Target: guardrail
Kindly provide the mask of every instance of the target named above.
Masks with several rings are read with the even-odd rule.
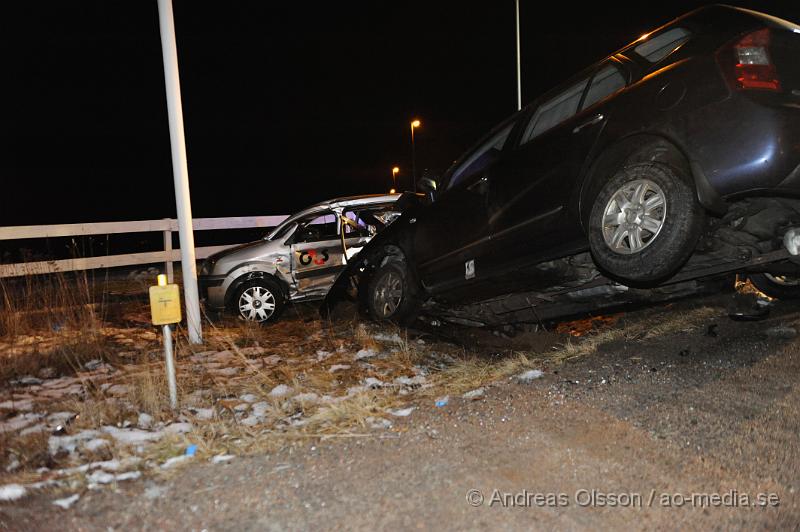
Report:
[[[173,219],[87,223],[31,226],[14,226],[0,227],[0,240],[31,239],[136,233],[159,232],[163,233],[164,251],[159,251],[31,262],[7,264],[0,264],[0,278],[94,269],[149,264],[164,262],[167,274],[171,281],[173,274],[173,261],[180,261],[180,250],[172,248],[172,232],[177,232],[177,221]],[[205,218],[197,218],[193,220],[193,231],[237,229],[270,228],[278,225],[288,216],[282,215],[270,216]],[[196,258],[202,259],[233,245],[199,247],[195,250]]]

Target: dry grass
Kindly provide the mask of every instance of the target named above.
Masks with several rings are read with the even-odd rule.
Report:
[[[170,422],[184,415],[195,425],[191,434],[169,436],[146,448],[143,458],[158,463],[181,452],[189,442],[198,445],[198,456],[268,452],[298,439],[364,436],[382,434],[370,427],[369,418],[384,418],[395,421],[386,410],[431,400],[435,396],[460,393],[503,380],[530,368],[549,368],[576,358],[595,354],[600,346],[617,341],[639,341],[693,329],[719,310],[703,307],[689,312],[665,314],[668,318],[653,325],[653,320],[617,324],[538,352],[514,351],[494,360],[455,345],[438,342],[420,343],[403,329],[353,321],[333,323],[319,320],[314,313],[289,315],[268,328],[234,320],[206,326],[203,346],[190,345],[180,327],[176,332],[177,374],[181,413],[170,411],[160,341],[151,327],[116,328],[100,320],[97,313],[83,315],[84,327],[77,314],[68,330],[53,331],[46,320],[35,327],[31,322],[0,338],[8,348],[3,355],[9,369],[0,369],[0,380],[39,373],[45,367],[55,368],[56,375],[76,375],[85,382],[86,395],[82,398],[59,399],[39,406],[49,412],[66,411],[78,414],[70,430],[135,424],[140,413],[148,413],[157,422]],[[76,456],[55,459],[47,451],[47,439],[41,434],[23,438],[7,432],[0,435],[0,463],[4,468],[13,455],[22,465],[13,476],[22,478],[38,467],[63,467]],[[255,426],[244,423],[245,417],[234,410],[244,394],[252,394],[270,406],[262,419]],[[90,379],[81,366],[88,359],[107,360],[118,370],[99,379]],[[270,391],[281,383],[291,387],[294,394],[316,394],[316,399],[301,400],[270,397]],[[79,460],[118,458],[129,455],[130,449],[114,445],[94,456],[82,455]],[[395,379],[417,377],[425,375],[424,385],[400,386]],[[127,385],[127,393],[111,395],[102,385]],[[365,379],[377,379],[386,384],[373,389],[364,387]],[[210,420],[196,416],[196,408],[214,410]],[[354,354],[370,350],[377,354],[357,361]],[[130,309],[132,313],[147,313],[143,307]]]

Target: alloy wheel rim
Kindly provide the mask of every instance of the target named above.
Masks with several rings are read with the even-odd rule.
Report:
[[[388,272],[383,278],[374,293],[374,307],[378,312],[381,318],[387,318],[393,315],[399,306],[402,299],[403,293],[402,280],[398,274],[394,272]]]
[[[246,320],[260,323],[268,320],[274,314],[276,306],[275,298],[271,291],[261,286],[252,286],[243,291],[239,298],[238,304],[240,316]]]
[[[616,253],[627,255],[639,253],[652,243],[658,236],[665,223],[667,208],[666,196],[661,188],[654,182],[648,179],[637,179],[623,185],[612,195],[604,209],[602,224],[603,237],[607,246]]]

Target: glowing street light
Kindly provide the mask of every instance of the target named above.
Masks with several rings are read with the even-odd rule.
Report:
[[[415,193],[417,190],[416,167],[415,142],[415,138],[414,133],[415,129],[421,126],[420,120],[416,119],[410,123],[411,129],[412,158],[412,170],[413,188]]]
[[[399,167],[396,166],[392,168],[392,178],[393,186],[390,193],[394,193],[397,186],[396,183],[396,179],[398,174],[400,170]]]

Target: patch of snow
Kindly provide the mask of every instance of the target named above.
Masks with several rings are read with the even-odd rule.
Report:
[[[318,350],[316,353],[316,357],[318,361],[322,361],[325,360],[330,357],[333,353],[323,350]]]
[[[172,457],[166,460],[160,467],[163,469],[168,469],[188,460],[192,460],[193,456],[185,455],[179,455],[181,456]]]
[[[68,422],[75,418],[77,415],[72,412],[63,411],[54,413],[48,415],[46,419],[48,423],[54,424]]]
[[[24,376],[18,379],[10,381],[10,384],[15,385],[28,386],[39,385],[43,383],[43,380],[29,375],[28,376]]]
[[[265,401],[261,401],[252,405],[252,411],[254,416],[259,417],[264,417],[271,408],[271,404]]]
[[[188,422],[179,422],[177,423],[173,423],[165,427],[163,430],[164,433],[173,434],[184,434],[193,431],[193,425]]]
[[[0,486],[0,501],[12,501],[17,500],[23,497],[27,494],[26,488],[21,485],[17,484],[9,484]]]
[[[272,397],[283,397],[288,395],[293,391],[290,387],[284,384],[279,384],[272,389],[269,394]]]
[[[141,477],[141,471],[130,471],[128,472],[122,473],[115,476],[114,480],[117,481],[133,480],[137,479]]]
[[[200,420],[209,420],[213,419],[215,412],[213,408],[190,408],[189,410],[193,416]]]
[[[48,431],[48,427],[43,424],[39,424],[32,426],[28,427],[19,432],[20,436],[24,437],[32,434],[46,432]]]
[[[415,409],[416,407],[412,406],[404,409],[401,409],[389,410],[389,412],[392,416],[399,417],[406,417],[410,415]]]
[[[105,390],[107,394],[114,396],[118,396],[127,395],[129,392],[129,386],[122,384],[115,384],[111,386],[106,390]]]
[[[465,393],[461,396],[465,399],[472,400],[476,400],[484,397],[485,393],[485,388],[481,387]]]
[[[370,428],[375,429],[386,429],[391,428],[392,422],[384,418],[370,416],[366,418],[366,422]]]
[[[100,429],[111,436],[120,443],[128,445],[136,445],[159,440],[163,437],[164,433],[160,431],[152,432],[136,429],[122,429],[112,426],[105,426]]]
[[[115,475],[104,471],[99,469],[86,476],[87,481],[92,484],[107,484],[113,482],[115,479]]]
[[[239,399],[248,403],[254,403],[258,401],[259,397],[254,394],[250,393],[243,395],[239,397]]]
[[[263,365],[274,365],[283,360],[281,356],[275,355],[271,355],[262,359],[261,360]]]
[[[25,413],[13,417],[0,423],[0,433],[12,432],[20,430],[39,421],[42,417],[42,415],[37,413]]]
[[[65,498],[59,499],[52,501],[52,504],[57,506],[65,510],[68,509],[76,502],[80,499],[80,494],[75,494]]]
[[[250,415],[242,420],[240,424],[251,427],[263,422],[263,418],[259,416],[254,415]]]
[[[385,342],[389,343],[393,343],[401,345],[404,344],[404,340],[396,333],[392,334],[387,334],[379,333],[372,336],[376,340]]]
[[[148,429],[152,427],[154,419],[152,416],[146,413],[138,413],[137,426],[143,429]]]
[[[211,462],[215,464],[224,463],[233,460],[235,457],[235,455],[225,454],[219,454],[211,458]]]
[[[0,409],[12,410],[23,411],[31,411],[33,408],[33,401],[30,399],[26,399],[22,400],[7,400],[0,403]]]
[[[102,448],[106,448],[109,444],[108,440],[100,438],[95,438],[88,441],[83,445],[84,449],[85,449],[91,452],[95,452]]]
[[[299,403],[315,403],[319,400],[319,396],[315,393],[311,392],[306,392],[308,393],[303,393],[295,395],[292,400]]]
[[[236,412],[242,412],[246,411],[250,409],[250,404],[248,403],[241,403],[234,406],[233,410]]]
[[[51,436],[48,440],[48,446],[50,454],[53,455],[57,453],[61,450],[64,450],[70,453],[74,452],[80,443],[97,438],[101,434],[95,430],[85,430],[73,435],[63,436]]]
[[[90,361],[89,361],[84,364],[83,363],[83,368],[90,371],[94,370],[101,366],[102,362],[102,360],[98,359],[94,359]]]
[[[346,392],[346,395],[349,396],[364,392],[368,389],[368,388],[362,385],[357,385],[355,386],[349,387]]]
[[[541,377],[545,374],[541,370],[533,369],[534,370],[529,370],[517,376],[516,378],[518,382],[523,384],[527,384]]]
[[[360,360],[362,359],[374,357],[378,353],[372,349],[360,349],[356,354],[354,358],[356,360]]]
[[[424,375],[418,375],[414,377],[408,377],[402,376],[394,379],[393,383],[397,385],[408,386],[419,386],[425,383],[426,379]]]
[[[364,385],[372,389],[382,388],[385,384],[384,382],[376,378],[372,377],[367,377],[364,381]]]
[[[336,364],[331,366],[328,370],[329,372],[333,373],[337,371],[349,369],[352,366],[345,364]]]

